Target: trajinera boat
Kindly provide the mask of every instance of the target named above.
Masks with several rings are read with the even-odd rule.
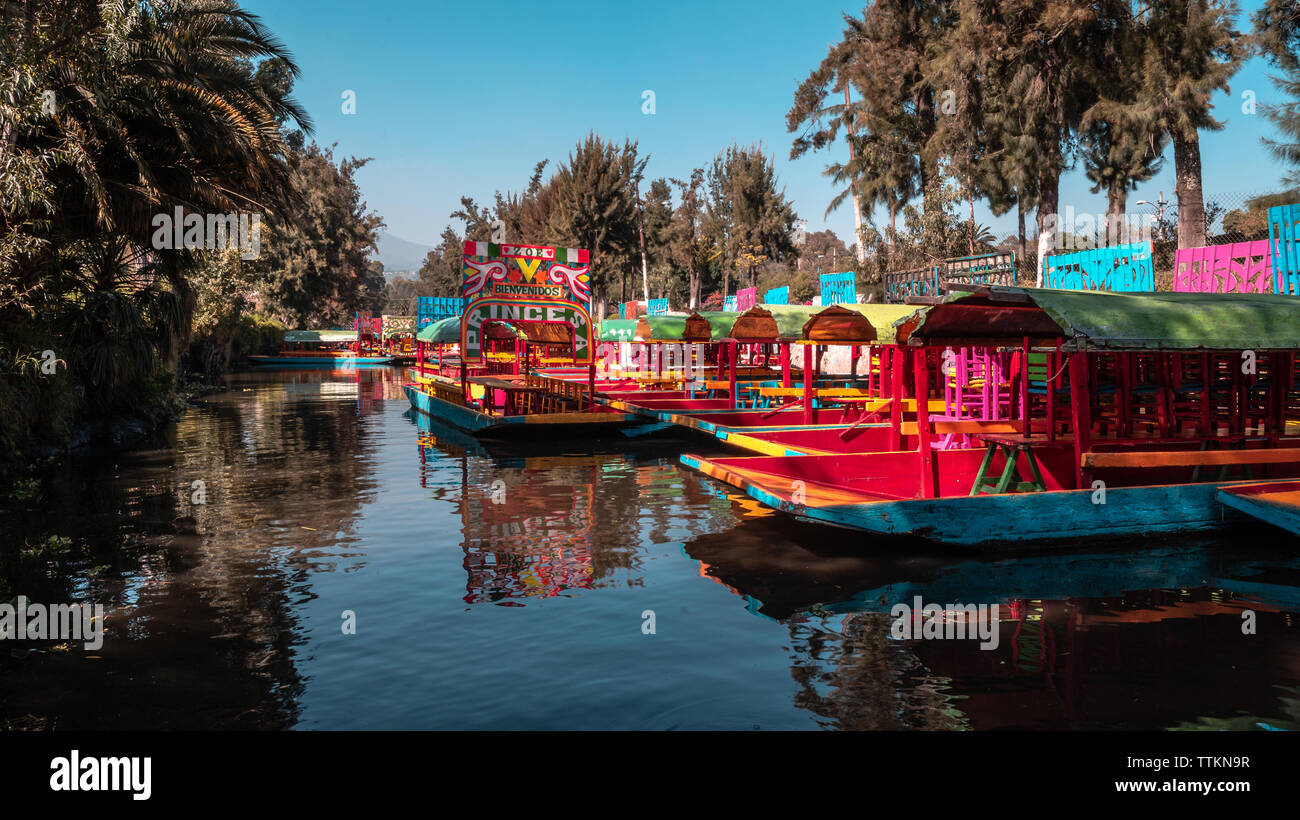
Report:
[[[974,546],[1064,539],[1212,530],[1243,519],[1242,512],[1282,526],[1294,525],[1300,493],[1300,393],[1295,379],[1300,347],[1300,298],[1270,294],[1206,293],[1118,293],[989,287],[955,292],[897,322],[896,341],[903,360],[893,369],[891,404],[900,405],[911,385],[913,420],[891,413],[890,448],[872,452],[708,458],[686,454],[682,463],[739,489],[766,505],[804,519],[881,534],[911,534],[941,542]],[[1005,393],[1012,412],[999,419],[932,414],[932,397],[941,396],[953,361],[962,355],[1011,354]]]
[[[385,365],[393,361],[392,354],[375,354],[359,353],[356,349],[359,333],[355,330],[289,330],[285,332],[283,348],[280,353],[269,355],[251,355],[247,357],[250,363],[258,366],[332,368]]]
[[[413,408],[443,422],[481,436],[591,434],[645,424],[638,416],[598,404],[594,328],[590,312],[589,257],[587,250],[466,241],[464,248],[463,314],[424,328],[417,336],[417,365],[413,380],[403,387]],[[437,351],[433,369],[429,369],[430,350]]]

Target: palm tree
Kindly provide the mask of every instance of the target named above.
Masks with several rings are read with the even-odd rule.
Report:
[[[1167,134],[1157,129],[1144,134],[1137,130],[1124,130],[1107,121],[1097,120],[1085,129],[1083,143],[1083,158],[1086,177],[1095,184],[1090,188],[1093,193],[1106,192],[1108,201],[1106,242],[1113,245],[1118,239],[1109,235],[1110,229],[1121,224],[1125,211],[1128,192],[1136,188],[1137,184],[1151,179],[1160,171],[1163,163],[1162,152],[1168,141]]]

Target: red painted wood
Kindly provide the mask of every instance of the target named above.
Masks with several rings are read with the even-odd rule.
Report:
[[[1090,449],[1091,431],[1090,402],[1087,353],[1069,353],[1071,412],[1074,431],[1074,463],[1076,487],[1081,489],[1090,486],[1087,474],[1082,465],[1082,455]]]
[[[938,463],[932,452],[933,433],[930,425],[928,405],[929,392],[929,376],[926,347],[913,349],[913,363],[916,400],[917,435],[922,497],[937,498],[939,484]]]

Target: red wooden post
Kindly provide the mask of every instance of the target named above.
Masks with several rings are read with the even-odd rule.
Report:
[[[814,385],[816,370],[816,350],[818,346],[814,342],[804,346],[803,392],[804,396],[804,424],[816,424],[817,418],[814,396]]]
[[[922,497],[934,498],[938,496],[939,477],[937,461],[934,457],[928,407],[929,399],[929,377],[926,347],[913,349],[913,364],[916,399],[916,411],[918,442],[918,452],[922,486]]]
[[[891,430],[891,451],[898,451],[902,450],[902,441],[901,426],[903,419],[904,386],[901,359],[903,355],[903,349],[896,345],[892,345],[882,351],[882,361],[886,351],[890,360],[891,392],[890,418]]]
[[[1074,463],[1076,475],[1076,489],[1084,489],[1089,486],[1088,475],[1082,465],[1082,456],[1090,450],[1091,435],[1090,400],[1087,367],[1088,367],[1087,354],[1083,352],[1069,353],[1071,411],[1074,430]]]
[[[782,341],[780,344],[780,361],[782,373],[782,386],[787,388],[791,386],[791,353],[789,341]]]
[[[1060,373],[1060,340],[1058,339],[1054,350],[1048,358],[1049,363],[1047,369],[1044,386],[1047,403],[1048,441],[1054,441],[1056,437],[1056,414],[1054,377]],[[1029,424],[1028,417],[1025,421],[1027,429]]]
[[[731,408],[736,409],[738,405],[737,386],[738,346],[735,340],[729,341],[729,393],[731,401]]]
[[[463,350],[462,353],[460,367],[460,379],[462,394],[462,403],[468,405],[470,400],[469,397],[469,387],[467,381],[467,368]]]
[[[1025,425],[1024,435],[1027,437],[1031,435],[1031,415],[1029,401],[1029,369],[1030,341],[1029,337],[1023,337],[1023,343],[1019,374],[1020,378],[1019,393],[1019,399]]]
[[[589,391],[588,398],[588,412],[596,412],[595,388],[596,374],[596,364],[593,356],[589,362],[588,379],[588,387]]]

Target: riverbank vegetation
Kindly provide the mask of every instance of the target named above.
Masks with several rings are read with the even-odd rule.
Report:
[[[135,2],[131,0],[6,0],[0,3],[0,371],[0,463],[8,463],[76,441],[88,426],[114,418],[156,420],[173,410],[182,381],[209,378],[242,352],[276,346],[286,324],[338,324],[382,300],[382,273],[368,258],[383,222],[366,208],[353,175],[365,159],[335,159],[330,149],[310,143],[311,120],[290,93],[298,69],[289,51],[254,17],[229,0]]]

